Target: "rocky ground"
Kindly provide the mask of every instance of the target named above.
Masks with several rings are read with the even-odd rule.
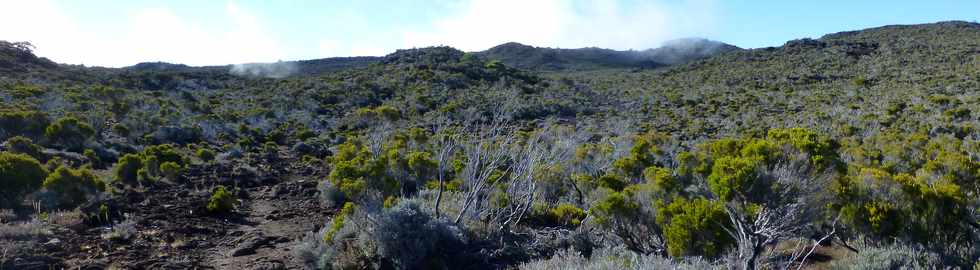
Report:
[[[35,233],[17,234],[9,233],[0,238],[0,269],[107,269],[294,269],[304,267],[293,250],[303,236],[322,227],[331,210],[320,205],[317,194],[317,180],[323,177],[317,166],[303,166],[294,158],[277,159],[271,160],[245,157],[252,162],[220,163],[209,165],[194,165],[187,170],[181,183],[159,181],[137,189],[120,192],[109,201],[115,211],[111,214],[118,224],[115,231],[102,224],[84,224],[64,225],[53,222],[36,222]],[[238,205],[234,213],[219,215],[208,214],[205,208],[211,189],[218,184],[237,188]]]

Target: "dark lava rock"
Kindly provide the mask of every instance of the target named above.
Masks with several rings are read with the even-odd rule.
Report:
[[[239,243],[229,254],[230,257],[236,257],[248,255],[255,254],[257,249],[277,239],[273,237],[269,237],[259,234],[248,234],[239,239]]]

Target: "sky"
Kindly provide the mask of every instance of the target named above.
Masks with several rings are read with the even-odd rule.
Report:
[[[778,46],[789,40],[808,37],[817,38],[825,34],[893,24],[912,24],[951,20],[977,21],[980,16],[980,0],[888,1],[854,0],[793,1],[783,0],[409,0],[326,0],[319,1],[199,0],[149,1],[143,0],[0,0],[0,40],[31,42],[36,48],[34,53],[61,63],[95,66],[121,67],[143,62],[161,61],[199,66],[255,62],[270,62],[344,56],[380,56],[405,48],[447,45],[466,51],[478,51],[511,41],[535,46],[567,48],[598,47],[623,50],[655,48],[666,40],[689,37],[703,37],[747,48]]]

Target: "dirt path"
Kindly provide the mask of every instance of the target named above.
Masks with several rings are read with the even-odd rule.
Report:
[[[141,189],[122,192],[109,201],[117,220],[131,223],[131,229],[124,231],[130,235],[122,240],[106,240],[105,234],[112,231],[102,224],[91,224],[74,229],[48,225],[52,234],[26,239],[1,239],[4,243],[30,248],[8,252],[2,269],[50,269],[54,268],[85,269],[303,269],[303,264],[295,255],[294,248],[307,232],[317,231],[331,214],[331,210],[322,207],[318,200],[316,180],[322,178],[322,172],[311,166],[302,166],[292,158],[274,161],[268,160],[230,164],[193,165],[187,170],[181,183],[159,182],[147,185]],[[233,214],[209,215],[204,209],[212,188],[218,184],[233,187],[240,202]]]
[[[253,189],[248,212],[246,219],[249,223],[235,228],[231,235],[239,235],[218,248],[219,252],[212,253],[207,260],[215,267],[221,269],[293,269],[302,268],[302,262],[295,255],[294,248],[306,233],[319,229],[328,214],[320,208],[315,200],[316,183],[308,180],[298,180],[272,186]]]

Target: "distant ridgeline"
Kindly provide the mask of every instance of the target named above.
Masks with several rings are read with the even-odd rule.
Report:
[[[621,51],[599,48],[561,49],[534,47],[514,42],[502,44],[487,50],[472,53],[488,60],[495,60],[512,67],[540,71],[577,71],[616,68],[654,68],[684,63],[705,58],[717,54],[741,49],[732,45],[700,38],[690,38],[669,41],[659,48],[636,51]],[[280,78],[291,76],[313,75],[355,68],[361,68],[381,61],[385,57],[359,56],[357,57],[340,57],[293,61],[281,61],[273,63],[249,63],[225,66],[191,67],[181,64],[174,64],[162,62],[147,62],[124,68],[139,71],[161,71],[230,69],[233,74],[259,77]]]
[[[591,70],[607,68],[652,68],[683,63],[708,57],[717,54],[741,49],[735,46],[710,40],[695,38],[668,41],[660,48],[637,51],[620,51],[598,48],[562,49],[534,47],[517,43],[506,43],[476,54],[492,60],[498,60],[507,65],[519,68],[537,70],[551,71],[574,70]]]

